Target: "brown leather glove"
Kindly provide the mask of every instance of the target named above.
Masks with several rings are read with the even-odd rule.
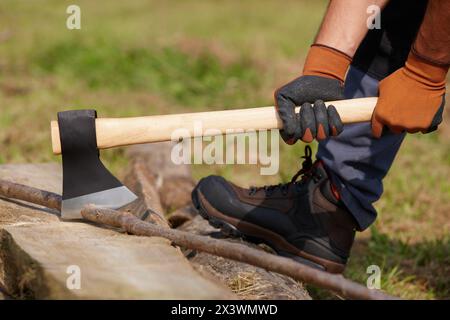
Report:
[[[379,89],[379,98],[372,117],[372,132],[374,136],[378,138],[382,135],[383,127],[386,126],[395,133],[405,132],[414,133],[419,131],[426,133],[436,130],[438,126],[442,121],[442,116],[445,103],[445,91],[446,75],[450,66],[434,64],[419,57],[413,52],[411,52],[404,67],[398,70],[380,82]]]

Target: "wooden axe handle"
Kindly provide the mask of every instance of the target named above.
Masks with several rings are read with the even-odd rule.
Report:
[[[222,133],[227,133],[227,130],[243,130],[278,129],[282,128],[282,122],[273,106],[265,107],[205,112],[123,118],[96,118],[96,129],[97,145],[99,149],[103,149],[128,145],[172,140],[172,134],[178,129],[183,128],[185,132],[178,131],[177,138],[181,136],[188,137],[215,135]],[[333,104],[336,108],[344,124],[369,121],[371,117],[377,101],[376,97],[335,101],[326,103],[326,105]],[[61,148],[58,121],[51,121],[52,146],[54,154],[61,154]],[[201,130],[195,130],[196,126],[200,126]],[[211,133],[205,132],[206,129]]]

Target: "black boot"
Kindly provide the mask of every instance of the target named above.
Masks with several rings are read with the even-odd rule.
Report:
[[[333,273],[342,273],[350,253],[355,233],[356,223],[352,215],[338,199],[322,163],[318,160],[313,164],[311,160],[311,149],[306,146],[303,167],[292,179],[289,183],[271,186],[257,187],[246,189],[239,187],[219,176],[211,176],[201,179],[192,193],[192,200],[201,215],[214,227],[220,228],[223,232],[237,236],[243,236],[250,240],[264,242],[271,246],[281,255],[292,257],[297,260]],[[296,181],[300,175],[302,180]]]

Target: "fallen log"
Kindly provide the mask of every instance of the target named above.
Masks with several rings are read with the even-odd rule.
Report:
[[[163,210],[158,191],[155,189],[155,178],[148,166],[148,164],[142,157],[136,157],[131,159],[131,163],[129,166],[129,170],[125,177],[124,182],[139,198],[124,209],[131,212],[142,220],[150,222],[168,228],[170,227],[163,214]]]
[[[190,204],[191,200],[190,194],[195,185],[194,181],[192,180],[190,166],[186,165],[180,165],[174,164],[170,157],[174,144],[170,142],[157,143],[138,145],[127,148],[126,156],[133,162],[137,160],[144,163],[147,170],[147,176],[152,182],[152,186],[159,194],[160,203],[163,210],[157,212],[162,212],[169,213],[175,210]],[[158,208],[154,207],[153,208],[156,212]]]
[[[334,292],[344,297],[352,299],[396,299],[380,291],[370,289],[346,279],[340,275],[336,275],[314,269],[296,262],[291,259],[278,256],[238,244],[219,240],[208,237],[191,234],[187,232],[167,228],[143,221],[130,213],[91,206],[86,206],[81,213],[86,220],[121,228],[132,234],[140,236],[163,237],[180,246],[201,251],[250,264],[275,272],[289,276],[293,278]],[[25,192],[14,192],[23,189],[23,185],[9,183],[9,194],[24,196],[20,200],[29,201],[37,199],[41,203],[45,203],[46,199],[52,199],[56,196],[42,190],[33,192],[33,197],[27,197]],[[1,192],[0,196],[7,196]],[[0,187],[0,192],[5,189]]]
[[[54,193],[44,192],[34,192],[30,200],[38,202],[40,205],[23,202],[21,198],[31,189],[14,187],[1,188],[2,196],[14,195],[16,199],[0,197],[0,280],[8,295],[15,299],[200,299],[236,299],[235,295],[220,282],[205,278],[194,269],[178,247],[174,247],[169,240],[159,237],[132,237],[116,228],[100,228],[92,223],[62,222],[57,218],[58,211],[39,206],[50,204],[48,199],[57,199],[61,189],[61,173],[57,164],[30,164],[26,165],[0,165],[0,178],[19,182],[39,188],[48,188]],[[71,268],[79,266],[80,287],[66,285],[70,275],[67,271],[76,272]]]

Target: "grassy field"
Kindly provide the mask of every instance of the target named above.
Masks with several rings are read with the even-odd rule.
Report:
[[[215,1],[211,0],[148,1],[140,0],[117,1],[3,0],[0,4],[0,163],[59,161],[50,152],[49,121],[55,118],[56,112],[64,109],[94,107],[104,116],[130,116],[270,105],[273,89],[299,74],[303,60],[320,22],[326,1],[302,1],[244,0]],[[382,289],[404,298],[450,298],[450,291],[450,118],[447,112],[446,123],[437,134],[408,136],[385,183],[385,195],[377,204],[380,219],[368,230],[359,235],[345,276],[362,283],[367,280],[366,268],[374,263],[382,268]],[[281,146],[281,172],[275,176],[260,176],[258,166],[240,165],[194,165],[195,178],[211,174],[220,174],[244,186],[287,181],[299,168],[303,146],[299,144],[293,147]],[[82,8],[82,30],[66,29],[66,6],[75,2]],[[119,175],[125,163],[122,148],[103,152],[104,161]],[[316,298],[337,298],[320,290],[310,288]]]

